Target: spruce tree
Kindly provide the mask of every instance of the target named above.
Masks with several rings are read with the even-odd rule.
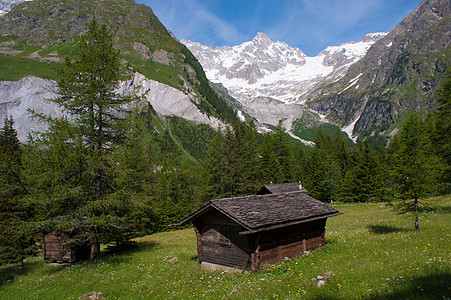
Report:
[[[413,210],[415,215],[415,230],[419,230],[419,224],[418,211],[419,199],[427,194],[432,178],[429,168],[434,167],[429,165],[425,149],[425,140],[423,134],[424,127],[421,121],[417,115],[412,114],[408,116],[399,133],[396,135],[389,148],[389,155],[392,167],[390,175],[393,190],[398,197],[404,201],[403,209]]]
[[[206,156],[205,162],[205,166],[207,175],[207,188],[209,191],[210,197],[215,198],[221,197],[226,194],[226,189],[224,183],[226,181],[225,177],[227,176],[227,160],[226,151],[227,143],[224,135],[222,130],[218,130],[218,131],[213,138]]]
[[[32,211],[23,197],[29,193],[23,182],[22,150],[14,126],[14,122],[12,116],[4,118],[4,126],[0,131],[0,264],[13,263],[21,261],[30,254],[33,247],[33,238],[30,232],[27,228],[27,222],[30,221]]]
[[[435,154],[437,154],[443,169],[443,176],[441,179],[441,193],[451,193],[451,112],[451,71],[449,71],[446,78],[440,87],[436,92],[436,98],[439,105],[438,109],[434,112],[429,120],[429,134],[431,145]]]
[[[76,244],[91,241],[93,245],[98,242],[114,242],[122,244],[132,237],[138,223],[133,217],[135,209],[133,201],[115,188],[114,167],[111,163],[111,154],[123,137],[121,125],[121,121],[124,117],[124,106],[135,98],[131,96],[122,96],[116,92],[121,79],[130,74],[121,62],[120,51],[114,48],[112,35],[104,25],[99,25],[95,20],[88,25],[88,31],[82,36],[73,59],[67,58],[64,67],[58,70],[57,92],[60,96],[50,100],[60,106],[66,117],[56,118],[40,115],[39,117],[47,122],[49,126],[48,132],[30,141],[35,147],[36,158],[41,158],[34,166],[42,175],[33,177],[41,195],[42,217],[48,225],[48,229],[71,230],[73,234],[72,242]],[[96,249],[92,248],[91,258],[97,257]]]
[[[267,133],[261,146],[261,156],[262,154],[261,165],[262,175],[266,183],[272,182],[273,183],[286,183],[296,179],[293,176],[293,160],[292,150],[289,143],[290,138],[286,131],[286,129],[283,125],[282,121],[279,121],[278,125],[272,133]]]
[[[257,134],[255,124],[251,122],[249,123],[239,123],[235,124],[234,129],[236,142],[235,145],[238,158],[237,167],[238,168],[237,175],[238,179],[237,186],[237,195],[245,195],[254,194],[261,185],[258,169],[257,139]]]
[[[374,202],[383,201],[385,193],[384,188],[383,174],[378,160],[366,141],[357,147],[353,153],[353,160],[346,172],[340,187],[340,199],[345,202]]]
[[[305,186],[310,192],[312,196],[324,202],[333,202],[337,197],[342,178],[342,171],[340,167],[341,164],[336,157],[336,149],[335,144],[321,129],[317,131],[315,139],[315,146],[311,151],[307,161]]]

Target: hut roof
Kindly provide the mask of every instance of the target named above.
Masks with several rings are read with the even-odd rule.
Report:
[[[309,196],[306,192],[294,192],[279,194],[256,195],[240,197],[211,200],[195,211],[183,218],[177,225],[183,225],[199,217],[211,209],[215,209],[221,212],[241,225],[247,230],[241,233],[244,234],[251,233],[273,229],[324,218],[341,214],[338,210],[324,203]]]
[[[257,195],[270,194],[274,194],[291,192],[300,191],[308,193],[308,191],[307,190],[303,188],[301,184],[294,182],[296,183],[291,183],[273,184],[269,184],[262,187],[257,193]]]

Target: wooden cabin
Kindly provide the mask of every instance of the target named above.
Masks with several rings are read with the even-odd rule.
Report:
[[[302,186],[300,182],[296,183],[297,182],[294,183],[270,184],[263,186],[257,193],[257,195],[274,194],[284,193],[291,192],[299,191],[307,193],[309,192]]]
[[[91,250],[91,244],[88,242],[82,245],[70,245],[69,240],[70,236],[66,233],[56,231],[44,235],[43,241],[43,249],[42,249],[44,261],[49,262],[68,263],[72,263],[81,260],[90,258]],[[101,245],[97,244],[92,246],[99,249]]]
[[[230,267],[249,268],[254,271],[258,271],[265,265],[278,263],[286,259],[290,259],[321,246],[325,245],[325,228],[327,218],[341,214],[338,210],[310,197],[307,193],[298,191],[286,193],[259,195],[211,200],[204,205],[181,220],[177,225],[190,223],[194,226],[197,238],[198,262],[213,264]]]

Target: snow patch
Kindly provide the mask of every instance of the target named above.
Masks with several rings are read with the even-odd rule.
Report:
[[[365,35],[368,37],[383,37],[387,35],[389,33],[387,32],[377,32],[373,33],[369,33]]]
[[[340,94],[353,86],[357,83],[359,78],[361,77],[363,73],[361,73],[356,77],[354,78],[349,81],[350,85],[349,85],[337,94]],[[358,88],[358,87],[359,86],[355,87]]]
[[[305,140],[297,136],[293,133],[290,130],[288,133],[291,137],[300,141],[304,144],[308,146],[313,147],[316,145],[315,143],[311,141]]]
[[[13,7],[22,2],[31,1],[33,0],[3,0],[1,1],[0,2],[0,16],[5,14],[9,12]]]
[[[357,139],[357,137],[353,137],[352,134],[353,131],[356,123],[359,120],[360,116],[360,114],[354,121],[347,126],[343,128],[342,127],[342,131],[346,132],[351,140],[355,143]]]
[[[246,119],[242,111],[240,110],[238,110],[237,113],[237,115],[240,120],[240,121],[245,122],[246,120]]]

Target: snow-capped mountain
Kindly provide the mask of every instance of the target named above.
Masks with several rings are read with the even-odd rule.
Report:
[[[11,10],[13,7],[22,2],[27,1],[33,1],[31,0],[0,0],[0,15],[4,14]]]
[[[376,41],[386,35],[386,33],[378,33],[368,34],[359,42],[353,42],[327,48],[314,57],[308,57],[298,48],[279,41],[273,43],[265,33],[258,33],[256,37],[252,40],[236,46],[212,48],[199,43],[186,40],[181,40],[197,58],[203,67],[210,81],[222,83],[235,98],[244,104],[258,97],[270,97],[286,103],[301,103],[305,101],[301,96],[320,81],[326,78],[337,80],[343,76],[349,66],[364,56],[371,45]]]

